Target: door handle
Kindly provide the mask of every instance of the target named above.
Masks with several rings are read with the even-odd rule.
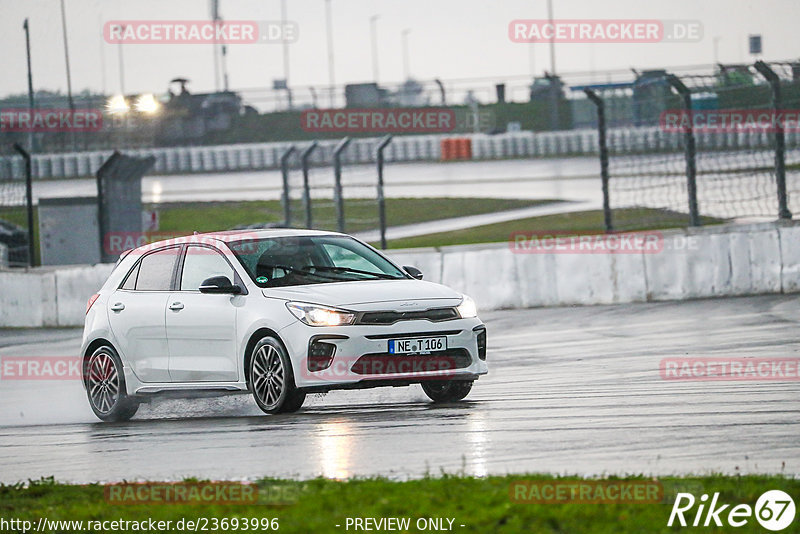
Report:
[[[170,310],[177,311],[184,309],[184,305],[180,302],[173,302],[169,307]]]
[[[116,303],[110,307],[111,310],[117,312],[121,311],[125,309],[125,305],[123,303],[119,302],[117,303]]]

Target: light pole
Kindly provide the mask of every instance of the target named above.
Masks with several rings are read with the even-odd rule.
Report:
[[[75,110],[71,86],[71,75],[69,58],[68,45],[67,31],[64,0],[61,0],[60,4],[61,8],[61,13],[62,27],[64,46],[66,70],[67,80],[68,98],[69,108],[73,115]],[[77,148],[74,129],[71,133],[71,138],[74,152]]]
[[[547,4],[548,14],[548,19],[550,26],[551,30],[551,34],[549,42],[550,47],[550,65],[551,75],[555,77],[556,75],[555,47],[555,34],[553,22],[553,11],[552,0],[548,0]]]
[[[293,108],[291,89],[289,83],[289,48],[285,33],[285,30],[287,22],[287,9],[286,0],[281,0],[281,32],[283,55],[283,61],[284,79],[286,87],[288,99],[288,105],[289,109]]]
[[[377,26],[376,24],[379,18],[379,15],[374,15],[370,17],[371,44],[372,54],[372,60],[373,80],[377,85],[378,81],[379,65],[378,61],[377,40]]]
[[[327,45],[328,51],[329,91],[330,107],[334,108],[334,88],[335,82],[334,63],[333,40],[333,29],[331,0],[325,0],[326,14]]]
[[[219,19],[219,9],[218,0],[211,0],[211,17],[213,21],[215,31],[212,49],[214,65],[214,72],[215,92],[219,92],[219,45],[217,37],[216,29]]]
[[[412,31],[409,29],[404,29],[402,32],[403,59],[404,72],[404,76],[407,81],[410,75],[409,64],[408,38],[408,34]]]
[[[124,74],[123,49],[122,51],[122,38],[118,42],[118,56],[119,70],[120,90],[120,94],[124,97],[125,93]],[[125,25],[121,25],[120,30],[123,35],[126,27]]]
[[[102,93],[104,97],[107,96],[107,80],[106,63],[104,43],[104,37],[101,31],[99,38],[99,55],[101,71],[102,87]],[[98,14],[97,25],[99,28],[103,28],[103,18],[102,13]]]
[[[27,61],[28,79],[29,114],[32,118],[34,109],[34,99],[32,79],[31,58],[30,50],[29,27],[28,19],[26,17],[23,26],[25,32]],[[30,153],[34,151],[34,136],[32,131],[28,132],[29,149]]]
[[[535,77],[535,56],[534,41],[532,40],[528,42],[528,54],[530,74],[531,78]]]

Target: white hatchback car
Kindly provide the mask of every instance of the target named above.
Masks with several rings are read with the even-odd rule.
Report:
[[[486,373],[486,328],[478,318],[473,300],[445,286],[421,280],[423,274],[413,267],[399,267],[375,249],[352,237],[337,233],[303,230],[265,230],[203,234],[150,244],[124,254],[101,290],[88,301],[82,347],[84,383],[92,410],[102,421],[130,420],[143,400],[153,395],[195,396],[252,392],[257,405],[266,413],[291,412],[300,408],[307,393],[381,386],[405,386],[418,383],[435,403],[461,400],[468,394],[475,379]]]

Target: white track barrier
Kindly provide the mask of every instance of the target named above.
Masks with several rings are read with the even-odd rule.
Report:
[[[571,305],[590,305],[800,292],[800,224],[786,223],[752,224],[663,231],[664,250],[656,253],[600,254],[517,254],[506,244],[499,244],[391,251],[390,256],[402,265],[414,265],[422,270],[427,280],[440,282],[472,296],[482,310]],[[112,269],[112,265],[101,265],[9,271],[0,271],[0,326],[13,327],[78,326],[83,324],[86,301],[101,286]]]

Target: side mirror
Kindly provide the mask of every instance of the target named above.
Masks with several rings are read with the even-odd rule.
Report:
[[[417,268],[413,266],[403,266],[403,268],[409,275],[418,280],[422,280],[423,278],[423,273]]]
[[[203,281],[199,288],[199,292],[206,294],[232,294],[236,295],[242,293],[242,287],[235,285],[225,276],[214,276]]]

